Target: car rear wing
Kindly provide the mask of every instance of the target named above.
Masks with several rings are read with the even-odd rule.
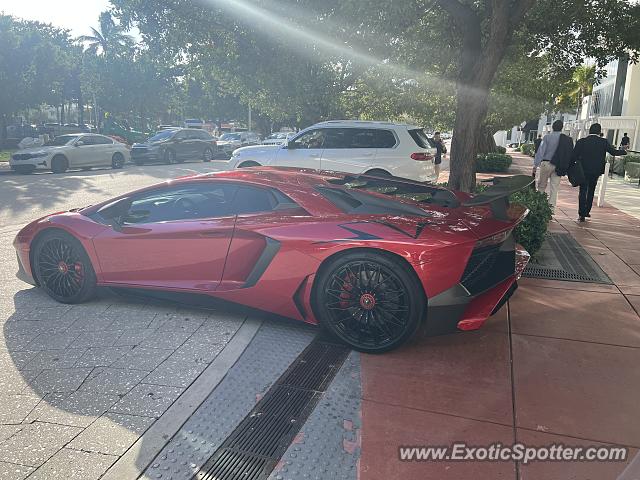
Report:
[[[463,206],[469,207],[485,205],[489,204],[495,219],[506,221],[510,220],[507,212],[509,205],[509,196],[514,193],[529,187],[534,183],[534,177],[526,175],[517,175],[506,177],[495,177],[485,182],[492,182],[492,185],[482,192],[463,203]]]

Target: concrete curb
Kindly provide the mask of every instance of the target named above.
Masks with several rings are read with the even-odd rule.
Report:
[[[117,462],[113,464],[101,478],[101,480],[112,480],[135,479],[139,478],[165,445],[206,399],[212,391],[220,382],[242,354],[257,332],[262,323],[260,320],[248,318],[225,347],[207,368],[198,378],[179,398],[136,442]]]

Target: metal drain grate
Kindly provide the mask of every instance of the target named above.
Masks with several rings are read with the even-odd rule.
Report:
[[[542,248],[534,260],[528,264],[523,273],[523,277],[581,282],[611,284],[611,280],[599,266],[581,246],[569,234],[561,233],[549,233]]]
[[[307,347],[210,458],[192,478],[192,480],[264,480],[268,477],[312,411],[350,352],[346,347],[320,341],[314,341]]]

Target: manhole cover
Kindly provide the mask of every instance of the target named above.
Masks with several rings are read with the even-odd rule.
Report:
[[[591,257],[573,238],[569,233],[548,233],[545,242],[533,261],[528,264],[523,273],[523,277],[582,282],[612,284],[611,280]]]

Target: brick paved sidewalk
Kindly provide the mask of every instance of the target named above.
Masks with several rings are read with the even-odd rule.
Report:
[[[640,447],[640,420],[636,412],[640,393],[640,283],[640,221],[613,207],[594,208],[591,219],[584,224],[577,224],[577,191],[564,181],[551,231],[568,232],[583,246],[615,283],[609,285],[529,279],[522,279],[518,290],[506,308],[490,319],[482,330],[433,338],[424,338],[408,347],[382,356],[362,355],[363,412],[360,480],[378,480],[394,478],[453,480],[475,478],[543,480],[572,479],[616,479],[630,462],[589,463],[543,462],[524,466],[510,462],[400,462],[397,449],[401,445],[447,445],[459,440],[474,445],[488,445],[497,441],[507,445],[517,442],[533,445],[557,443],[582,446],[612,444],[630,447],[631,461]],[[512,173],[530,173],[531,159],[517,154]],[[640,478],[640,471],[626,478]]]

